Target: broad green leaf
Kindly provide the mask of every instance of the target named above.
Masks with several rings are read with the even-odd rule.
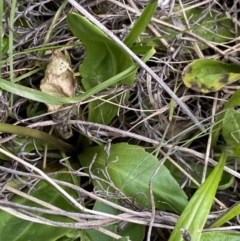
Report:
[[[229,231],[213,231],[209,232],[206,232],[202,233],[201,240],[202,241],[239,241],[240,237],[240,233],[239,232]]]
[[[187,206],[179,218],[175,227],[170,237],[169,241],[182,241],[183,239],[182,234],[180,229],[184,228],[188,231],[191,237],[191,240],[198,241],[201,237],[201,233],[206,221],[212,205],[216,192],[219,182],[221,178],[227,155],[224,151],[221,156],[218,164],[211,173],[206,180],[199,188],[190,200]]]
[[[219,115],[216,121],[216,123],[213,127],[212,136],[212,147],[214,147],[216,146],[219,135],[220,130],[221,131],[223,123],[224,118],[227,110],[233,107],[238,106],[240,105],[240,89],[236,91],[227,102],[224,107],[222,112]]]
[[[43,241],[54,241],[58,238],[64,236],[71,231],[71,229],[59,228],[27,221],[16,217],[11,215],[4,211],[0,211],[0,234],[1,240],[21,241],[26,240]],[[44,201],[57,207],[67,211],[76,212],[76,211],[68,201],[54,188],[49,184],[41,180],[29,194],[34,197]],[[39,205],[28,200],[22,197],[14,196],[11,201],[17,203],[33,207],[39,207]],[[62,216],[50,215],[44,214],[43,217],[50,219],[54,221],[63,222],[75,222],[68,218]],[[62,181],[69,182],[73,182],[69,174],[59,174],[56,176],[51,176]],[[75,198],[79,197],[77,193],[71,189],[64,187],[62,188]]]
[[[125,39],[124,42],[126,46],[131,47],[137,39],[144,31],[151,20],[158,6],[158,2],[156,1],[149,1],[149,2],[142,12],[140,16],[135,23],[133,27],[130,31],[128,35]]]
[[[91,168],[91,172],[105,180],[107,175],[117,188],[121,191],[128,197],[134,198],[136,204],[142,207],[150,208],[151,204],[149,192],[149,183],[152,176],[159,163],[156,157],[151,154],[146,152],[143,147],[126,144],[128,143],[112,144],[110,151],[110,155],[108,159],[103,146],[99,146],[86,149],[78,156],[80,162],[82,166],[89,166],[92,161],[95,154],[97,154],[97,157]],[[163,210],[173,210],[178,213],[181,213],[188,203],[186,195],[172,176],[167,168],[163,165],[156,176],[153,182],[153,192],[155,199],[156,208]],[[100,188],[97,182],[93,181],[95,188]],[[108,185],[101,183],[105,190],[107,190]],[[107,174],[103,174],[107,169]]]
[[[183,71],[183,82],[187,87],[199,92],[205,93],[217,91],[226,85],[236,81],[240,78],[240,69],[238,65],[225,63],[220,61],[208,59],[199,59],[194,61],[185,67]]]
[[[120,47],[109,38],[99,29],[85,18],[75,13],[71,13],[67,15],[67,20],[69,27],[75,36],[81,40],[86,50],[86,56],[82,64],[79,68],[82,78],[82,84],[86,91],[87,91],[103,82],[127,69],[130,66],[134,64],[132,58]],[[89,102],[89,111],[88,120],[94,122],[108,124],[116,115],[118,111],[118,106],[99,100]],[[123,84],[132,85],[135,80],[135,76],[136,72],[133,73],[120,81],[119,84]],[[112,97],[115,95],[110,95],[107,99]],[[121,96],[115,99],[121,99]],[[112,102],[116,102],[113,98]]]
[[[239,215],[240,215],[240,203],[238,203],[236,204],[230,208],[221,216],[210,225],[210,228],[216,228],[221,226],[233,218]]]

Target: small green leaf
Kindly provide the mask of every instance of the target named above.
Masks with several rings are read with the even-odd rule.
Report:
[[[238,110],[234,110],[234,108],[232,108],[227,110],[226,109],[226,113],[224,116],[222,124],[222,133],[224,140],[228,146],[235,146],[239,144],[240,142],[240,113]]]
[[[46,145],[46,143],[49,143],[48,147],[48,151],[56,150],[56,147],[55,147],[48,142],[39,140],[40,139],[34,138],[29,138],[28,144],[26,146],[26,136],[17,135],[13,140],[14,141],[17,143],[19,143],[19,145],[13,146],[12,143],[7,142],[2,144],[2,145],[6,151],[7,150],[11,153],[17,156],[20,152],[23,147],[23,145],[25,145],[24,152],[29,153],[36,150],[36,146],[38,150],[39,151],[43,151]],[[0,153],[0,159],[3,160],[11,160],[11,158],[10,157],[5,155],[5,154]],[[49,138],[47,137],[51,136],[47,133],[46,134],[47,140],[49,140]],[[1,129],[1,124],[0,126],[0,131]],[[63,149],[60,150],[63,151]],[[11,127],[10,125],[9,128]]]
[[[156,157],[149,153],[145,152],[144,148],[126,143],[121,143],[112,145],[110,151],[110,155],[108,159],[103,146],[92,147],[85,150],[78,157],[82,166],[89,166],[92,161],[95,154],[97,154],[97,159],[93,164],[90,171],[101,178],[105,180],[107,176],[109,176],[114,185],[128,197],[134,198],[136,204],[142,207],[151,207],[151,203],[149,191],[149,183],[152,176],[159,163]],[[173,210],[180,214],[188,203],[186,195],[172,176],[167,168],[163,165],[156,176],[153,182],[153,192],[155,199],[156,208],[163,210]],[[110,191],[109,186],[103,182],[101,185],[106,190]],[[94,181],[95,188],[99,188],[98,183]]]
[[[222,43],[232,41],[233,38],[235,38],[234,31],[231,30],[234,29],[234,24],[232,20],[222,13],[214,11],[209,10],[207,14],[205,12],[203,18],[203,9],[199,7],[200,8],[195,8],[187,10],[186,7],[183,15],[181,6],[175,4],[175,12],[178,12],[178,23],[185,23],[185,19],[187,18],[190,29],[184,29],[181,31],[177,31],[168,27],[164,27],[164,26],[160,24],[159,27],[163,33],[166,32],[166,34],[163,34],[162,37],[167,39],[171,42],[175,40],[178,34],[190,31],[198,36],[202,36],[200,37],[207,41],[205,42]],[[191,52],[195,52],[191,41],[186,42],[185,48],[181,48],[181,53],[185,54]],[[197,46],[202,50],[210,47],[209,46],[198,41]],[[159,42],[157,38],[147,38],[148,42],[154,41],[155,45],[159,46]],[[164,19],[165,22],[172,24],[172,19]],[[159,47],[166,48],[161,43]]]
[[[227,155],[224,151],[221,156],[218,164],[206,180],[200,187],[196,192],[189,202],[189,203],[181,215],[170,237],[169,241],[183,241],[181,230],[183,228],[187,230],[191,236],[191,240],[195,241],[199,241],[201,237],[201,233],[206,221],[212,205],[218,185],[221,178]]]
[[[226,144],[226,146],[222,146],[221,148],[226,150],[229,154],[229,156],[231,155],[235,156],[240,157],[240,114],[239,110],[235,110],[234,108],[230,108],[223,112],[226,114],[222,115],[221,125],[222,127],[222,135]],[[215,139],[215,134],[214,137]]]
[[[189,167],[188,171],[189,175],[193,178],[199,183],[201,183],[202,178],[199,174],[203,173],[205,167],[200,163],[188,163]],[[221,178],[218,188],[218,190],[224,190],[232,186],[234,182],[234,177],[230,174],[226,172],[224,172]],[[172,175],[179,183],[183,180],[184,176],[184,174],[180,172],[178,168],[177,168],[171,163],[167,161],[166,163],[165,161],[165,166],[169,169]],[[186,187],[194,188],[195,189],[200,187],[196,185],[196,184],[192,182],[188,182],[187,184],[186,182]],[[213,169],[213,167],[207,167],[206,173],[206,177],[208,177],[212,171]],[[183,163],[179,163],[179,165],[183,168],[185,168],[187,166]],[[223,148],[221,146],[220,152]]]
[[[236,204],[232,207],[227,210],[224,214],[212,223],[209,227],[212,228],[216,228],[221,226],[230,220],[239,215],[240,215],[240,203],[238,203]]]
[[[238,106],[240,105],[240,89],[236,91],[227,102],[224,107],[222,112],[219,115],[216,121],[216,123],[213,128],[212,135],[212,147],[214,147],[216,146],[220,131],[221,131],[223,123],[224,118],[227,110],[233,107]]]
[[[220,61],[208,59],[200,59],[194,61],[190,64],[185,67],[183,71],[183,82],[187,87],[199,92],[206,93],[217,91],[226,85],[236,81],[240,78],[240,69],[238,65],[225,63]]]
[[[129,240],[134,241],[140,241],[144,240],[145,235],[145,231],[146,229],[144,225],[141,225],[133,223],[130,223],[118,234],[124,237],[129,237]]]
[[[235,145],[237,146],[232,147],[233,154],[237,157],[240,157],[240,144]]]
[[[125,38],[124,42],[126,46],[131,47],[137,39],[144,31],[151,20],[158,6],[158,2],[156,1],[149,1],[149,2],[142,12],[140,16],[135,23],[133,27],[126,38]]]
[[[109,206],[105,204],[100,202],[101,201],[96,201],[94,205],[94,206],[93,210],[102,212],[110,214],[117,215],[120,213],[119,210],[114,209],[114,208]],[[92,229],[94,230],[88,230],[86,231],[91,238],[91,239],[95,241],[96,240],[113,241],[115,240],[111,237],[98,231],[99,230]],[[117,233],[117,225],[111,225],[107,227],[104,227],[108,230],[112,232]]]
[[[2,56],[6,54],[9,48],[9,39],[7,38],[2,38],[2,44],[1,49],[2,47],[2,53],[1,51]]]
[[[194,27],[191,28],[192,32],[208,41],[212,42],[219,43],[227,42],[234,38],[234,33],[230,30],[234,28],[234,24],[231,19],[227,18],[222,12],[222,14],[218,12],[212,11],[210,10],[204,17],[200,23],[199,20],[202,16],[203,12],[203,8],[195,8],[193,9],[188,10],[190,11],[186,11],[187,18],[189,19],[189,25]],[[202,49],[206,49],[208,46],[201,43],[197,43],[201,50]],[[197,21],[200,24],[196,24]]]

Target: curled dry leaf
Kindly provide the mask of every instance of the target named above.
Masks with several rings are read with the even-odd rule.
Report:
[[[71,64],[66,52],[65,51],[65,55],[59,50],[55,50],[53,53],[50,61],[45,72],[45,76],[43,80],[41,82],[40,87],[41,91],[57,97],[72,97],[75,93],[76,86],[76,82],[73,71],[71,69]],[[49,113],[51,111],[59,110],[62,106],[63,105],[51,105],[47,104]]]
[[[55,50],[52,55],[51,59],[47,66],[44,79],[42,79],[40,86],[41,91],[47,93],[56,97],[70,97],[74,96],[76,87],[76,81],[73,72],[71,68],[71,64],[69,56],[66,51],[64,55],[60,50]],[[59,112],[52,114],[53,119],[57,119],[59,123],[65,123],[65,124],[58,124],[57,129],[62,137],[66,139],[71,136],[71,130],[66,131],[66,121],[66,115],[68,115],[69,111],[59,110],[63,107],[66,107],[66,105],[55,105],[47,104],[48,112],[57,111]],[[65,130],[63,132],[58,130]]]

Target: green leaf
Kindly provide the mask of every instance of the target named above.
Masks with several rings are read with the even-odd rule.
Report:
[[[63,228],[59,228],[51,226],[36,223],[24,220],[11,215],[4,211],[0,211],[0,234],[1,240],[21,241],[26,240],[43,241],[54,241],[58,238],[64,236],[71,231],[71,229]],[[40,181],[29,194],[34,197],[44,201],[57,207],[67,211],[76,212],[76,211],[68,201],[54,188],[49,184],[43,181]],[[14,196],[11,201],[13,202],[32,207],[39,207],[39,205],[28,200],[22,197]],[[63,216],[51,215],[43,214],[45,215],[37,214],[43,217],[50,219],[54,221],[63,222],[74,222],[68,218]],[[71,182],[73,183],[71,178],[69,178],[69,174],[59,174],[53,177],[66,182]],[[63,186],[62,188],[66,191],[72,196],[76,198],[79,197],[77,193],[71,189]]]
[[[96,86],[82,94],[77,97],[63,97],[61,98],[44,93],[41,91],[37,90],[17,84],[8,81],[3,79],[0,79],[0,88],[16,95],[21,96],[27,99],[34,100],[42,103],[49,104],[57,105],[68,104],[75,104],[75,103],[83,101],[102,90],[103,90],[110,86],[119,82],[119,80],[123,79],[127,76],[131,75],[131,74],[138,69],[137,65],[132,65],[127,69],[115,76]],[[151,55],[154,51],[150,51]],[[149,53],[145,56],[149,57]]]
[[[120,213],[119,211],[107,205],[100,202],[101,201],[96,201],[93,209],[96,211],[98,211],[110,214],[117,215]],[[116,240],[111,237],[98,231],[99,230],[87,230],[88,235],[95,241],[96,240],[112,241]],[[110,231],[116,233],[117,233],[117,225],[111,225],[107,227],[103,227]]]
[[[34,89],[17,84],[11,82],[3,79],[0,79],[0,88],[16,95],[39,102],[49,104],[54,104],[58,105],[67,104],[72,104],[83,101],[95,94],[101,91],[125,78],[130,75],[135,71],[138,69],[137,65],[132,65],[127,69],[115,76],[110,78],[104,82],[96,86],[82,94],[77,97],[61,97],[61,98],[50,95],[38,90],[34,90]],[[151,49],[150,54],[154,53]],[[147,57],[149,57],[149,54],[146,54]],[[145,62],[148,59],[144,58]]]
[[[113,225],[106,227],[105,228],[123,237],[129,237],[131,241],[141,241],[144,239],[145,235],[145,226],[132,223],[129,223],[124,229],[119,232],[117,230],[117,225]],[[96,201],[93,209],[96,211],[100,211],[106,213],[117,215],[121,212],[120,211],[98,201]],[[115,241],[115,239],[102,233],[97,230],[87,230],[88,235],[94,240]],[[111,200],[120,205],[122,204],[121,202],[117,201]]]
[[[27,146],[26,143],[26,136],[22,136],[18,135],[12,140],[15,141],[17,143],[19,143],[19,145],[13,146],[12,143],[7,142],[2,144],[2,145],[6,151],[7,150],[11,153],[17,156],[21,150],[22,146],[23,148],[23,144],[25,145],[24,150],[24,152],[29,153],[33,151],[35,152],[37,146],[38,151],[42,151],[45,149],[46,143],[50,143],[49,142],[38,140],[40,139],[30,138],[28,140]],[[6,160],[8,161],[12,159],[10,157],[5,155],[5,154],[0,153],[0,159],[2,160]],[[55,154],[56,152],[56,147],[55,147],[50,144],[49,146],[48,144],[48,151],[50,151],[55,150]],[[50,135],[46,133],[47,135],[46,137],[50,136]],[[62,149],[61,149],[62,151],[64,150]],[[1,124],[0,126],[1,128]]]
[[[0,79],[0,87],[4,90],[14,94],[28,99],[47,104],[53,104],[57,105],[68,104],[72,104],[80,102],[85,100],[90,97],[111,86],[117,83],[121,80],[126,78],[126,77],[131,75],[133,73],[138,69],[138,66],[135,64],[129,67],[125,70],[118,74],[110,78],[80,95],[76,97],[61,97],[61,98],[44,93],[42,91],[31,89],[33,88],[26,87],[19,84],[16,84],[12,82],[4,80],[5,79]],[[152,47],[143,57],[142,59],[144,62],[148,60],[155,52],[155,51]]]
[[[218,164],[206,180],[200,187],[193,196],[179,218],[177,223],[170,237],[169,241],[178,241],[183,240],[182,235],[180,229],[184,228],[188,231],[191,237],[191,240],[197,241],[200,240],[202,230],[206,221],[212,205],[218,185],[221,178],[227,155],[224,151],[221,156]]]
[[[204,19],[203,16],[203,8],[194,8],[189,10],[185,9],[184,14],[188,20],[188,23],[191,29],[187,29],[180,31],[176,32],[176,31],[164,26],[160,25],[162,32],[166,32],[166,34],[161,36],[167,39],[171,42],[176,39],[177,35],[182,32],[190,31],[198,36],[199,36],[207,41],[218,43],[222,43],[230,41],[235,37],[234,32],[231,30],[234,29],[234,24],[231,19],[228,18],[222,13],[209,10],[207,14],[204,13]],[[185,53],[194,52],[194,48],[193,48],[191,43],[187,42],[186,46],[181,51],[181,53]],[[185,16],[184,18],[180,5],[177,9],[177,3],[175,9],[176,11],[180,10],[181,11],[178,15],[178,19],[183,23],[185,23]],[[208,48],[208,46],[198,41],[198,47],[202,50]],[[164,19],[165,22],[172,23],[172,19]],[[159,46],[159,41],[156,41],[156,38],[154,38],[154,42]],[[201,19],[201,21],[198,20]]]
[[[239,232],[229,231],[212,231],[210,232],[204,232],[201,237],[201,241],[239,241],[240,237],[240,233]]]
[[[54,104],[58,105],[65,104],[76,103],[76,100],[71,100],[74,98],[64,97],[60,98],[42,92],[28,87],[22,86],[23,85],[13,83],[3,79],[0,79],[0,88],[9,92],[26,98],[29,99],[44,103]]]
[[[187,19],[189,19],[189,25],[194,27],[190,29],[192,30],[192,32],[208,41],[219,43],[227,42],[231,40],[235,37],[233,32],[230,31],[235,27],[232,21],[232,20],[228,18],[223,14],[222,15],[216,12],[210,10],[204,17],[200,23],[201,24],[196,24],[202,16],[203,12],[202,8],[195,8],[188,11],[186,11]],[[197,43],[201,50],[202,49],[208,48],[208,46],[201,43]]]
[[[227,110],[233,107],[240,105],[240,89],[236,91],[227,102],[224,107],[222,112],[219,115],[216,121],[216,123],[213,127],[212,136],[212,147],[214,147],[216,146],[219,135],[220,130],[221,131],[223,123],[224,118]]]
[[[187,87],[199,92],[205,93],[217,91],[226,85],[236,81],[240,78],[240,69],[238,65],[225,63],[220,61],[208,59],[199,59],[194,61],[185,67],[183,71],[183,82]]]
[[[141,146],[130,145],[126,143],[122,143],[118,144],[115,144],[111,146],[109,159],[107,161],[106,153],[103,146],[92,147],[85,150],[78,157],[82,166],[89,166],[92,161],[95,154],[97,153],[97,158],[91,168],[91,172],[105,180],[108,174],[112,183],[128,197],[134,198],[136,204],[142,207],[150,208],[151,204],[149,192],[149,183],[152,176],[159,163],[156,157],[149,153],[145,152],[144,148],[140,147]],[[153,182],[153,192],[155,199],[156,208],[163,210],[173,210],[178,213],[181,213],[187,204],[187,197],[176,181],[171,175],[168,169],[163,165],[156,176]],[[106,190],[109,186],[102,181],[101,185]],[[97,182],[93,181],[95,188],[100,188]],[[109,192],[112,189],[108,189]]]
[[[120,47],[110,39],[99,29],[85,18],[75,13],[71,13],[67,15],[67,20],[69,27],[75,36],[81,40],[86,50],[86,56],[79,70],[83,79],[82,80],[83,87],[87,91],[108,79],[122,72],[134,64],[132,58]],[[89,113],[88,120],[94,122],[108,124],[116,115],[118,111],[118,106],[98,100],[89,103]],[[136,72],[133,73],[120,81],[119,84],[123,84],[132,85],[135,79]],[[111,94],[108,98],[114,97]],[[121,99],[120,95],[117,99]],[[112,101],[115,102],[114,98]]]
[[[230,208],[221,216],[210,225],[210,228],[216,228],[221,226],[230,220],[239,215],[240,215],[240,203],[235,204],[233,207]]]
[[[9,48],[9,39],[7,38],[2,38],[2,42],[1,45],[2,43],[1,49],[2,47],[2,53],[1,51],[2,56],[6,54]]]
[[[52,136],[47,133],[27,127],[20,126],[4,123],[0,123],[0,132],[15,134],[17,134],[26,137],[31,137],[39,139],[44,141],[45,145],[46,143],[56,147],[60,150],[64,152],[76,152],[77,150],[75,147]]]
[[[79,237],[81,237],[81,233],[84,231],[73,229],[75,230],[73,230],[70,232],[65,235],[67,236],[63,236],[59,239],[56,241],[75,241],[79,240]],[[84,241],[86,241],[85,239]]]
[[[234,110],[234,108],[232,108],[227,110],[226,111],[226,112],[223,119],[222,126],[222,133],[224,140],[228,146],[235,146],[239,144],[240,142],[240,113],[238,110]]]
[[[144,240],[145,234],[145,226],[133,223],[130,223],[118,234],[124,237],[129,237],[129,240],[134,241],[140,241]]]
[[[200,163],[188,163],[188,164],[190,168],[188,168],[188,174],[193,178],[199,183],[201,183],[202,178],[199,174],[203,173],[204,169],[204,166]],[[224,172],[219,183],[218,190],[224,190],[232,186],[234,182],[235,178],[230,174],[226,172]],[[174,178],[180,183],[183,179],[184,178],[184,174],[180,172],[178,168],[175,167],[172,163],[167,161],[166,163],[165,161],[165,166],[169,169]],[[186,187],[194,188],[195,189],[200,187],[198,186],[192,182],[188,182],[186,185]],[[214,169],[211,167],[207,167],[206,173],[206,177],[208,177],[212,171]],[[177,163],[183,168],[185,168],[187,166],[183,163]]]
[[[141,34],[142,34],[151,20],[158,6],[158,2],[156,1],[149,1],[149,2],[142,12],[140,16],[135,23],[133,27],[126,38],[125,38],[124,42],[126,46],[131,47],[140,35]]]

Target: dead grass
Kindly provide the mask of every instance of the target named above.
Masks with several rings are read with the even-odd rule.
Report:
[[[148,147],[156,146],[160,142],[166,141],[165,151],[173,150],[172,157],[176,163],[184,163],[187,173],[193,163],[198,162],[207,167],[208,160],[214,159],[210,147],[211,133],[210,128],[214,122],[215,117],[229,97],[239,88],[237,83],[224,88],[223,90],[205,95],[186,88],[182,82],[181,76],[183,68],[192,61],[201,58],[217,59],[230,62],[239,63],[239,1],[210,1],[185,0],[177,2],[178,10],[169,18],[165,12],[158,9],[154,19],[143,37],[147,39],[154,38],[156,46],[156,55],[147,63],[152,69],[176,94],[189,108],[198,120],[203,123],[207,131],[196,138],[199,133],[197,127],[189,128],[194,125],[189,118],[179,107],[174,105],[166,91],[142,68],[138,72],[135,84],[129,88],[109,89],[102,93],[98,97],[110,93],[122,92],[130,90],[131,96],[127,103],[121,102],[119,114],[109,127],[86,122],[87,108],[85,103],[80,103],[79,108],[81,108],[80,120],[76,120],[76,115],[68,116],[68,122],[75,130],[75,134],[84,133],[90,140],[94,139],[105,144],[108,139],[115,143],[123,141]],[[55,23],[54,28],[49,36],[49,26],[55,19],[55,15],[60,6],[60,1],[47,0],[41,1],[33,1],[19,0],[16,8],[14,29],[9,29],[10,1],[4,1],[6,7],[4,11],[3,26],[3,36],[8,38],[9,32],[13,30],[14,77],[17,78],[40,66],[39,71],[21,79],[21,84],[38,90],[44,72],[42,68],[47,63],[53,47],[64,45],[70,54],[75,74],[84,57],[84,48],[72,46],[78,40],[69,32],[66,22],[66,13],[76,10],[68,3]],[[126,35],[140,12],[144,4],[137,1],[128,0],[126,4],[121,0],[112,0],[104,1],[99,0],[95,1],[79,1],[93,16],[121,39]],[[54,124],[46,113],[46,106],[15,96],[11,107],[10,100],[10,94],[4,93],[1,99],[1,108],[4,122],[11,123],[18,123],[22,125],[49,131],[50,127]],[[0,182],[2,201],[6,206],[17,207],[7,202],[13,194],[19,192],[6,185],[16,178],[21,180],[21,188],[33,185],[31,181],[42,177],[42,173],[34,174],[31,166],[27,167],[24,163],[20,164],[16,158],[9,156],[11,161],[1,161],[0,171],[1,169]],[[15,147],[20,146],[18,156],[26,162],[36,165],[40,168],[44,158],[48,158],[48,166],[56,165],[56,160],[62,159],[59,154],[49,158],[43,151],[36,148],[29,153],[26,149],[29,139],[21,143],[16,141],[13,135],[1,133],[1,146]],[[195,34],[195,27],[204,28],[204,22],[210,11],[212,20],[210,32],[216,31],[221,27],[216,20],[217,15],[230,20],[234,23],[230,30],[228,25],[222,27],[231,31],[234,37],[220,43],[204,39],[204,36]],[[153,230],[152,236],[165,240],[169,233],[163,230],[169,230],[173,228],[176,221],[174,214],[160,212],[152,226],[158,228]],[[151,219],[151,209],[143,212],[138,210],[134,211],[121,207],[124,214],[113,221],[112,217],[103,217],[110,223],[129,220],[129,222],[135,222],[147,225]],[[238,198],[236,182],[235,187],[219,193],[220,200],[228,206],[236,202]],[[10,67],[7,52],[2,58],[1,78],[10,79]],[[200,18],[192,21],[192,16],[184,16],[184,10],[197,8],[201,10]],[[33,118],[29,118],[26,108],[32,109],[36,105],[40,105],[39,114]],[[100,200],[99,196],[78,188],[78,191],[92,199]],[[102,226],[102,221],[94,224],[96,228]],[[30,178],[26,181],[19,179],[26,175]],[[183,180],[182,186],[186,185],[190,178]],[[83,172],[77,172],[77,175],[86,176]],[[207,173],[201,173],[203,181]],[[181,31],[189,27],[191,31]],[[165,154],[160,152],[159,158]],[[233,171],[232,175],[239,175]],[[109,203],[105,194],[106,203]],[[69,141],[74,143],[74,138]],[[188,143],[187,147],[182,147]],[[95,214],[96,218],[101,218]],[[55,212],[64,212],[59,210]],[[64,213],[68,216],[72,215]]]

